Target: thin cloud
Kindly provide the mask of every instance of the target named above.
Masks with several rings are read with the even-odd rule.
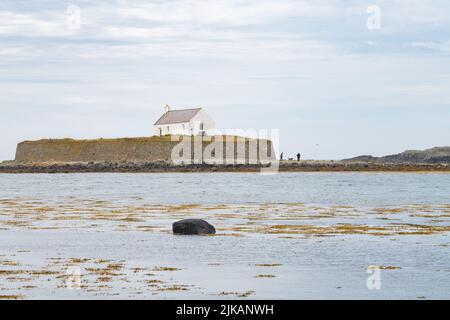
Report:
[[[443,84],[448,82],[450,23],[450,3],[446,0],[414,1],[304,0],[232,0],[112,1],[106,0],[70,1],[81,8],[81,29],[75,31],[67,28],[67,3],[58,1],[30,1],[2,0],[0,6],[0,126],[5,128],[6,136],[0,142],[0,159],[13,158],[17,141],[37,137],[79,136],[84,137],[142,135],[153,134],[151,125],[166,103],[178,106],[203,105],[217,121],[220,128],[281,128],[283,151],[301,151],[310,158],[337,158],[359,154],[368,149],[377,154],[385,153],[386,149],[401,151],[404,146],[427,140],[439,146],[450,139],[448,128],[450,92]],[[368,4],[379,5],[382,16],[381,30],[368,30],[366,26]],[[306,143],[312,136],[317,144],[332,147],[319,149]],[[59,119],[51,126],[45,125],[49,119]],[[404,134],[396,140],[390,138],[399,132]]]

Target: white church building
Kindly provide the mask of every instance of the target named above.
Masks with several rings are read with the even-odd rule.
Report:
[[[170,106],[166,105],[164,114],[162,115],[154,125],[155,134],[159,136],[168,135],[202,135],[207,133],[205,132],[211,133],[215,128],[215,123],[209,115],[201,108],[171,110]]]

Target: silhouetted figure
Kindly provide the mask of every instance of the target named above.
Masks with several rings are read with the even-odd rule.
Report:
[[[284,155],[283,151],[280,155],[280,161],[284,160],[283,159],[283,153]]]
[[[300,161],[301,155],[300,153],[297,153],[297,161]]]

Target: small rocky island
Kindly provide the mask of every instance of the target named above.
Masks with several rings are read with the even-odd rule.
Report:
[[[71,173],[94,172],[257,172],[272,165],[259,163],[255,164],[246,163],[226,164],[208,164],[204,162],[175,164],[168,159],[136,159],[127,156],[124,160],[116,158],[110,160],[106,158],[92,160],[86,159],[79,161],[60,160],[46,161],[39,159],[35,161],[25,161],[21,160],[5,161],[0,163],[0,173]],[[411,150],[397,154],[380,157],[365,155],[343,160],[284,160],[277,163],[278,170],[282,172],[312,172],[379,171],[407,172],[422,171],[450,171],[450,147],[437,147],[421,151]],[[158,136],[157,140],[152,139],[151,143],[158,143],[158,150],[166,150],[164,154],[169,154],[164,139]],[[121,151],[126,150],[128,156],[130,151],[128,140],[122,139],[119,143]],[[141,140],[137,142],[147,147],[147,140]],[[33,150],[27,146],[26,153],[32,155]],[[274,155],[270,145],[268,154]],[[39,148],[36,156],[43,156]],[[114,141],[102,141],[102,143],[115,143]],[[70,141],[71,144],[81,144],[76,141]],[[59,146],[60,150],[64,150],[64,146]],[[141,150],[139,145],[134,150]],[[83,147],[77,146],[82,151]],[[136,143],[136,139],[131,142]]]

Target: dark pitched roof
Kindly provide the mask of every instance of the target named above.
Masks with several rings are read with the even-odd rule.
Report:
[[[202,108],[194,108],[194,109],[172,110],[169,111],[163,114],[155,124],[156,125],[161,125],[177,123],[189,122],[201,109]]]

